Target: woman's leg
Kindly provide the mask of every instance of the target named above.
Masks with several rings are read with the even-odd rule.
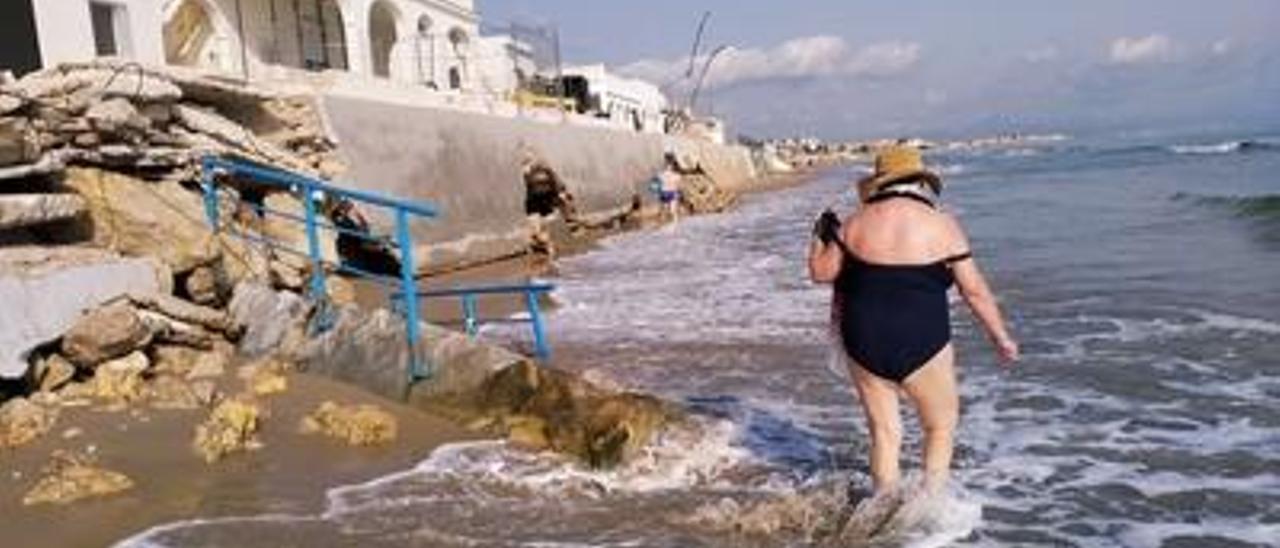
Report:
[[[898,399],[898,387],[890,381],[877,377],[856,364],[850,367],[855,386],[866,417],[871,437],[871,451],[870,460],[871,472],[876,492],[881,493],[893,488],[900,478],[899,458],[902,435]]]
[[[953,345],[948,344],[924,366],[905,380],[904,387],[914,404],[920,418],[924,435],[923,452],[923,465],[928,488],[935,490],[943,488],[948,480],[953,451],[954,433],[958,421],[959,405],[954,364],[955,359]]]

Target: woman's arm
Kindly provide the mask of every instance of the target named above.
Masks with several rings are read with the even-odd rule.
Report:
[[[1016,361],[1019,357],[1020,351],[1017,343],[1010,334],[994,294],[976,262],[971,256],[952,263],[952,270],[959,290],[966,303],[982,325],[988,337],[1003,359],[1010,362]],[[970,249],[968,240],[959,225],[954,219],[950,219],[952,237],[956,244],[953,248],[956,254],[968,253]]]
[[[832,283],[838,277],[843,261],[843,255],[838,243],[834,241],[827,242],[820,236],[820,232],[824,232],[818,225],[822,224],[821,220],[815,225],[814,234],[811,240],[808,264],[811,280],[818,283]],[[840,228],[830,228],[836,238],[845,238],[844,233],[848,230],[849,222],[842,224],[834,221],[834,225]],[[827,211],[823,216],[829,216],[834,220],[834,215]]]
[[[818,283],[832,283],[838,276],[843,258],[839,249],[835,243],[825,244],[819,238],[815,237],[811,239],[808,263],[811,280]]]

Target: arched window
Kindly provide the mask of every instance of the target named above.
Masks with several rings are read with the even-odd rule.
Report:
[[[369,18],[369,31],[372,67],[374,76],[386,78],[391,77],[391,57],[393,48],[398,40],[396,28],[397,13],[387,0],[378,0],[371,7]]]
[[[163,41],[167,63],[175,65],[216,67],[216,52],[212,48],[216,32],[209,11],[201,0],[184,0],[165,22],[163,28]]]
[[[297,8],[298,46],[301,50],[301,67],[313,70],[338,69],[345,70],[348,66],[344,20],[340,8],[335,0],[303,0],[288,7],[281,4],[276,11],[278,18],[294,7]]]

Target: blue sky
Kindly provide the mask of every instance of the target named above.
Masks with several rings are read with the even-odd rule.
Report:
[[[999,131],[1057,131],[1076,132],[1175,128],[1221,130],[1234,126],[1270,129],[1280,127],[1280,2],[1272,0],[998,0],[869,2],[849,0],[796,0],[789,2],[714,0],[587,1],[583,0],[480,0],[478,6],[487,24],[514,21],[555,23],[560,29],[564,58],[571,63],[604,62],[618,71],[672,84],[673,100],[687,101],[687,87],[680,81],[697,21],[704,9],[712,12],[705,48],[730,47],[714,63],[707,77],[710,89],[698,105],[727,118],[735,131],[756,135],[815,135],[832,138],[895,135],[960,135]]]

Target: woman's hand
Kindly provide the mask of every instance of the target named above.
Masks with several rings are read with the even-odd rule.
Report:
[[[1010,367],[1020,359],[1020,349],[1018,343],[1009,336],[1005,336],[994,339],[993,342],[999,355],[1003,365]]]

